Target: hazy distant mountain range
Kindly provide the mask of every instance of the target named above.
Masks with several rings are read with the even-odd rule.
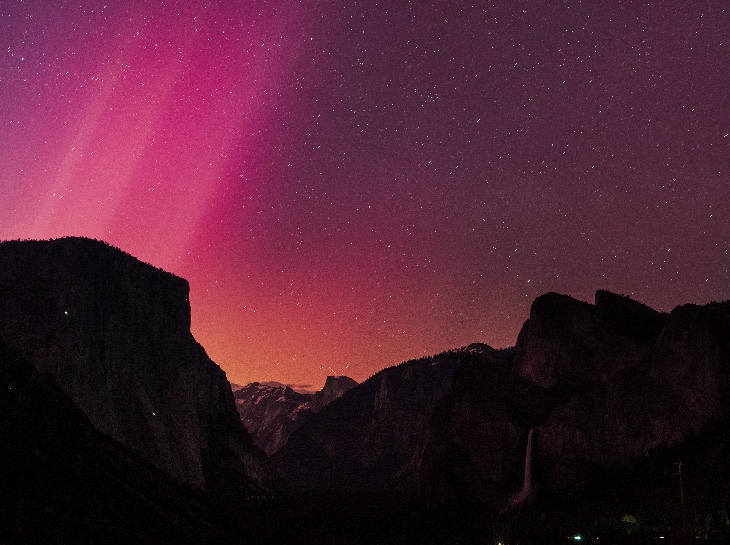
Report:
[[[657,312],[624,296],[598,290],[593,305],[551,292],[536,299],[514,347],[498,351],[479,343],[384,369],[359,385],[345,377],[330,377],[321,392],[303,395],[284,385],[252,383],[232,391],[224,375],[189,334],[188,283],[100,242],[69,237],[52,242],[0,242],[0,456],[0,543],[568,543],[579,537],[606,543],[686,542],[720,542],[730,535],[730,302],[679,306],[670,313]]]
[[[310,417],[357,385],[357,381],[345,376],[331,376],[326,379],[323,389],[313,394],[296,392],[288,386],[278,383],[267,382],[263,383],[256,382],[233,389],[236,406],[242,421],[251,435],[256,445],[269,455],[274,454],[286,443],[291,433],[307,421]]]

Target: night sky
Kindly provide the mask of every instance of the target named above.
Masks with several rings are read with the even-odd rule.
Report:
[[[551,290],[592,302],[595,289],[610,289],[665,311],[680,303],[730,299],[730,2],[719,1],[406,1],[95,1],[1,0],[0,21],[0,239],[53,238],[76,234],[100,239],[190,281],[193,334],[234,383],[268,380],[321,387],[327,374],[343,373],[361,381],[387,365],[479,341],[498,347],[513,345],[534,297]]]

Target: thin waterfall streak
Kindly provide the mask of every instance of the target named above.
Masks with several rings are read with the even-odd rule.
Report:
[[[532,482],[531,481],[532,449],[533,429],[528,430],[527,444],[525,454],[525,461],[523,481],[523,485],[520,491],[515,495],[513,497],[508,508],[515,507],[521,504],[527,500],[531,493]]]
[[[528,430],[528,436],[526,449],[525,462],[523,485],[523,491],[525,496],[530,493],[531,487],[531,467],[532,449],[533,429]]]

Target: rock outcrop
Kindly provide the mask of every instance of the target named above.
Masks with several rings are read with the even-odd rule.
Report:
[[[39,372],[48,373],[100,431],[114,438],[155,466],[193,486],[233,494],[248,494],[267,486],[269,475],[263,454],[254,446],[239,418],[225,373],[211,360],[190,333],[189,285],[185,280],[155,268],[101,242],[77,237],[46,241],[16,241],[0,243],[0,338],[26,358]]]
[[[328,376],[322,389],[314,394],[312,399],[310,408],[313,413],[318,413],[325,407],[341,397],[348,391],[357,386],[358,382],[346,376]]]
[[[617,372],[636,363],[642,356],[642,349],[654,343],[667,317],[635,301],[600,290],[596,296],[596,305],[579,301],[568,296],[551,293],[540,296],[533,302],[528,320],[520,332],[515,349],[518,373],[543,388],[583,386],[588,382],[605,381]]]

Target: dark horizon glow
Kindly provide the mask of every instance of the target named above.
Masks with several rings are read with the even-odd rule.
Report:
[[[268,380],[321,387],[327,375],[343,373],[361,381],[385,366],[478,341],[500,347],[512,345],[536,295],[555,290],[590,302],[597,288],[627,294],[659,310],[730,298],[730,18],[726,1],[672,1],[655,3],[558,1],[432,2],[218,1],[76,2],[9,1],[0,6],[0,239],[85,236],[104,240],[143,260],[190,280],[194,336],[235,383]]]

